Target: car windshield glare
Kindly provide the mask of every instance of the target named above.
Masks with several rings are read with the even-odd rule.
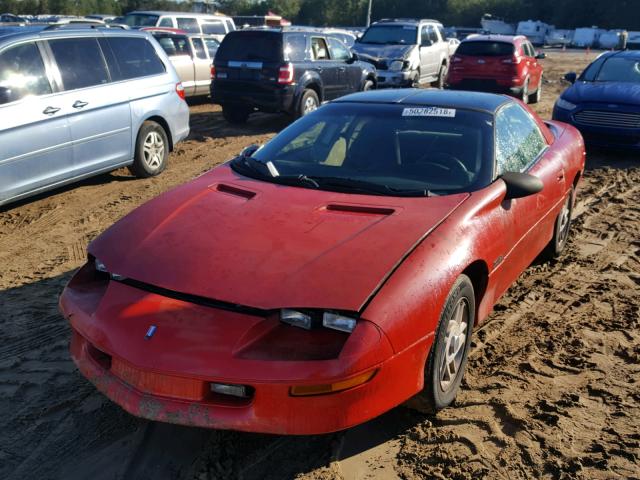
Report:
[[[413,26],[405,26],[399,25],[397,26],[373,26],[368,29],[360,41],[362,43],[385,44],[416,44],[417,40],[417,27]]]
[[[438,107],[372,104],[337,103],[328,105],[294,123],[252,155],[252,159],[265,164],[270,162],[280,176],[256,175],[261,180],[276,182],[286,179],[300,179],[301,187],[393,195],[420,196],[430,193],[441,195],[475,190],[490,184],[492,174],[493,142],[492,116],[483,112]],[[251,176],[259,169],[237,169],[242,159],[238,159],[232,165],[239,173]]]
[[[616,57],[610,57],[606,60],[605,60],[596,76],[595,81],[604,82],[615,82],[640,83],[640,61],[634,58]]]

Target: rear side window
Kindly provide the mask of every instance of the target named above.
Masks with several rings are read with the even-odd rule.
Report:
[[[198,38],[191,38],[194,49],[194,51],[196,58],[203,59],[207,59],[207,57],[202,39]]]
[[[523,172],[538,156],[546,145],[545,141],[538,127],[532,118],[518,105],[514,103],[500,110],[497,116],[495,125],[496,133],[496,148],[497,174],[499,175],[505,172]]]
[[[514,54],[514,45],[506,42],[482,41],[469,41],[465,42],[463,41],[458,47],[456,51],[456,55],[479,56],[510,56]]]
[[[46,75],[42,58],[35,43],[30,42],[11,47],[0,54],[0,104],[16,101],[27,96],[48,94],[52,92],[50,84]]]
[[[154,36],[158,42],[165,52],[169,57],[183,55],[191,55],[188,43],[187,37],[183,36],[167,35],[156,34]]]
[[[186,31],[190,33],[201,33],[199,25],[197,19],[193,18],[183,18],[179,17],[176,19],[177,23],[177,28]]]
[[[330,60],[329,53],[326,43],[324,39],[319,37],[313,37],[311,43],[313,55],[314,60]]]
[[[109,83],[109,76],[103,56],[97,40],[93,38],[68,38],[62,39],[49,40],[49,44],[59,69],[65,90],[73,90]]]
[[[151,44],[145,38],[121,37],[111,37],[105,39],[113,55],[113,60],[109,61],[110,68],[113,64],[112,71],[112,77],[114,81],[125,80],[164,73],[165,67]]]
[[[161,19],[158,25],[160,27],[173,27],[173,22],[171,17],[165,17]]]
[[[204,34],[221,35],[226,34],[226,30],[224,25],[222,21],[215,20],[211,21],[211,20],[202,23],[201,27]]]
[[[282,34],[275,32],[245,31],[238,31],[227,34],[221,44],[216,55],[216,60],[225,62],[230,61],[255,62],[283,62],[283,51]]]
[[[209,38],[205,38],[204,41],[207,50],[209,54],[210,59],[214,59],[216,55],[216,53],[219,47],[220,43],[214,39]]]
[[[285,46],[284,51],[285,55],[285,59],[289,61],[304,61],[306,58],[306,36],[299,34],[287,34],[285,37]]]

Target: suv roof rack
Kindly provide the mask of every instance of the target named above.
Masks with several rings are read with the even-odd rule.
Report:
[[[75,23],[52,24],[44,28],[43,31],[48,31],[62,29],[69,29],[71,30],[76,29],[80,30],[93,29],[119,29],[128,30],[129,27],[121,24],[111,25],[107,24],[103,24],[87,23],[73,22]]]
[[[441,23],[440,21],[432,19],[427,19],[407,18],[384,18],[377,21],[376,22],[376,23],[383,22],[428,22]]]

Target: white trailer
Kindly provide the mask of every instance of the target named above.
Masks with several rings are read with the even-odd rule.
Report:
[[[574,31],[565,29],[555,29],[550,31],[549,31],[545,37],[545,44],[551,46],[569,46],[573,39]]]
[[[533,45],[543,45],[545,41],[545,38],[548,32],[555,29],[555,27],[540,21],[527,20],[519,22],[517,27],[516,34],[526,36]]]
[[[600,35],[606,31],[594,26],[595,27],[577,28],[575,31],[572,43],[572,46],[583,48],[591,48],[597,45]]]

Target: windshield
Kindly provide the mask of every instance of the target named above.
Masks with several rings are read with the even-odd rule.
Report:
[[[473,111],[428,107],[411,107],[396,105],[364,104],[330,104],[294,123],[260,149],[249,159],[240,157],[231,164],[238,173],[270,182],[293,183],[302,187],[358,193],[397,196],[420,196],[471,191],[487,185],[491,182],[493,150],[492,117],[488,114]]]
[[[477,56],[487,57],[494,56],[512,56],[514,53],[514,45],[510,43],[490,41],[468,41],[460,43],[455,53],[456,55]]]
[[[360,43],[379,44],[417,44],[417,27],[413,26],[404,26],[400,25],[396,26],[384,26],[372,26],[367,30],[360,41]]]
[[[638,59],[612,56],[605,60],[595,77],[595,81],[606,82],[617,82],[640,83],[640,62]]]
[[[159,17],[158,15],[138,14],[128,14],[123,17],[122,22],[130,27],[144,27],[155,26],[157,22]]]

